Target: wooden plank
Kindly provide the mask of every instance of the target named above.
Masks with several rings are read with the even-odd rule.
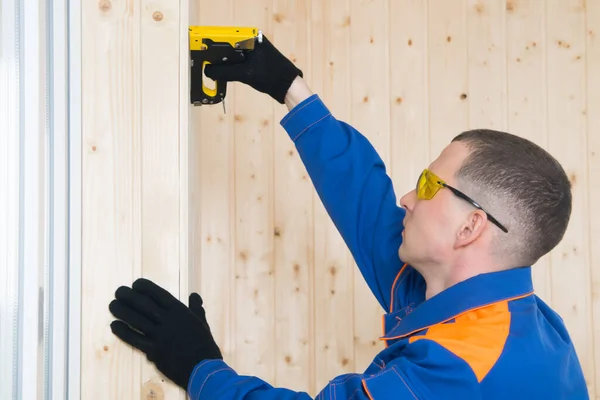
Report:
[[[506,9],[504,1],[484,2],[480,0],[466,0],[466,26],[468,46],[468,70],[469,128],[484,128],[500,130],[506,130],[506,100],[507,94],[506,61],[506,44],[505,13]]]
[[[354,351],[354,328],[352,314],[354,265],[348,249],[315,191],[314,196],[314,285],[315,298],[314,323],[315,356],[312,366],[315,377],[315,387],[317,392],[323,389],[332,378],[340,374],[355,372]],[[349,0],[313,0],[311,6],[312,39],[311,44],[311,64],[304,76],[312,90],[320,96],[335,117],[343,121],[350,121],[350,98],[352,85],[351,74],[350,43],[351,21]]]
[[[389,62],[390,40],[389,2],[385,0],[374,0],[370,2],[359,0],[350,0],[352,29],[350,30],[351,44],[351,120],[352,125],[367,137],[381,156],[382,160],[390,167],[390,131],[389,116],[390,110],[389,101],[390,67]],[[355,265],[354,267],[354,304],[353,308],[355,343],[354,356],[356,369],[363,370],[372,362],[374,354],[385,347],[378,339],[381,334],[381,316],[383,311]]]
[[[142,275],[162,286],[176,297],[180,292],[180,240],[187,241],[187,232],[183,232],[184,237],[180,237],[180,205],[179,112],[180,100],[179,95],[180,37],[179,22],[180,14],[179,3],[167,0],[141,0],[140,56],[143,61],[139,67],[140,93],[139,103],[134,103],[140,116],[140,129],[139,146],[136,150],[141,152],[141,163],[136,174],[141,182],[141,213],[142,235],[141,239]],[[142,368],[142,398],[174,398],[183,395],[177,386],[163,377],[144,356]],[[182,293],[182,299],[187,305],[187,293]],[[188,265],[181,265],[184,270]]]
[[[600,245],[600,224],[600,211],[597,207],[600,203],[600,90],[600,75],[596,72],[600,70],[600,1],[587,1],[586,39],[587,99],[586,115],[587,119],[587,143],[586,147],[588,163],[587,167],[588,181],[583,183],[587,187],[589,196],[588,205],[588,216],[589,238],[588,243],[590,254],[590,271],[591,275],[589,279],[591,293],[592,315],[589,321],[593,328],[593,333],[590,339],[594,352],[591,356],[594,364],[589,366],[587,379],[592,382],[595,389],[595,400],[600,400]],[[590,398],[594,398],[594,393],[590,387]]]
[[[234,292],[235,223],[234,172],[235,167],[234,150],[234,99],[238,84],[230,83],[227,88],[226,107],[225,114],[221,105],[193,107],[190,111],[190,191],[191,247],[190,274],[191,290],[200,293],[204,300],[207,317],[212,333],[226,361],[234,363],[235,338],[236,326],[233,318]],[[227,26],[232,24],[234,2],[230,0],[222,0],[216,8],[214,1],[202,0],[193,4],[191,25],[222,25]],[[208,86],[213,87],[214,83],[208,78]]]
[[[314,377],[313,373],[314,343],[313,330],[314,298],[313,217],[313,189],[312,184],[296,150],[294,143],[278,124],[288,111],[284,105],[275,104],[273,123],[278,125],[274,135],[273,191],[274,201],[274,263],[273,267],[276,271],[275,294],[275,334],[277,342],[275,349],[275,385],[295,390],[314,392]],[[310,24],[306,23],[310,18],[310,2],[290,2],[286,0],[272,0],[272,21],[269,33],[275,46],[290,60],[309,75],[311,62],[310,45]]]
[[[390,41],[390,110],[390,122],[391,162],[389,170],[394,182],[397,201],[407,192],[415,189],[415,183],[420,173],[430,162],[429,124],[428,73],[428,4],[420,0],[402,0],[390,2],[390,26],[394,26],[393,40]]]
[[[83,220],[82,357],[82,398],[92,397],[100,391],[109,397],[122,398],[158,397],[183,398],[185,393],[163,377],[141,352],[132,349],[113,335],[108,327],[113,318],[107,309],[118,285],[131,285],[132,281],[142,276],[152,279],[177,296],[181,287],[187,287],[187,176],[180,152],[186,153],[187,123],[181,121],[187,114],[180,111],[180,20],[187,21],[187,11],[180,12],[180,4],[161,1],[141,1],[123,2],[102,1],[98,5],[83,5],[83,19],[86,23],[83,32],[83,90],[84,95],[83,112]],[[182,296],[187,304],[187,292]]]
[[[541,2],[522,2],[517,5],[512,2],[507,2],[506,9],[507,57],[508,109],[508,131],[512,133],[526,138],[547,149],[548,145],[548,140],[546,110],[547,97],[546,92],[546,68],[545,5]],[[532,272],[536,294],[549,304],[552,302],[550,253],[540,259],[534,267]]]
[[[452,138],[469,127],[469,109],[468,46],[465,3],[461,0],[433,1],[429,0],[429,7],[428,35],[429,41],[429,109],[430,131],[430,159],[434,160],[449,143]]]
[[[570,177],[573,195],[573,208],[569,227],[564,238],[551,255],[552,269],[552,304],[556,311],[563,317],[579,355],[584,374],[590,378],[593,374],[594,364],[591,293],[589,285],[591,274],[589,247],[589,225],[588,188],[585,184],[588,180],[588,164],[586,120],[586,36],[585,27],[586,17],[584,0],[566,2],[556,0],[547,2],[546,24],[547,36],[548,121],[549,151],[558,158]],[[594,382],[588,377],[588,387],[594,392]]]
[[[139,166],[141,162],[140,144],[141,115],[140,111],[141,91],[139,76],[140,67],[140,3],[134,0],[119,2],[104,0],[99,2],[87,2],[82,5],[82,18],[85,23],[82,34],[82,126],[83,133],[82,150],[82,270],[81,398],[94,398],[100,393],[109,398],[140,398],[140,356],[134,357],[134,351],[110,332],[109,325],[113,318],[108,309],[108,304],[114,297],[114,292],[119,285],[130,285],[133,279],[141,274],[141,178]]]
[[[190,218],[191,201],[190,187],[191,183],[190,176],[190,112],[192,107],[189,103],[189,73],[190,68],[189,57],[189,44],[188,39],[191,16],[193,9],[188,0],[180,0],[179,5],[178,35],[179,59],[179,86],[178,90],[179,102],[179,122],[178,126],[179,136],[178,140],[179,162],[179,233],[180,237],[179,244],[179,298],[189,305],[189,296],[191,292],[192,284],[190,273],[193,267],[191,263],[191,232],[192,224]],[[185,398],[187,392],[181,391],[179,396]]]
[[[247,86],[237,84],[231,111],[234,115],[235,179],[235,236],[236,246],[234,295],[235,323],[235,366],[240,373],[258,376],[270,382],[275,382],[275,355],[278,347],[275,332],[275,286],[273,205],[274,201],[273,174],[273,143],[274,125],[273,112],[274,102],[270,97]],[[233,25],[261,27],[265,33],[270,32],[272,15],[269,4],[261,2],[262,6],[241,0],[234,0]]]

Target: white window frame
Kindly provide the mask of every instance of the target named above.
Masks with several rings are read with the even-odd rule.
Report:
[[[68,168],[69,188],[68,206],[69,214],[69,261],[69,271],[68,282],[69,286],[68,351],[67,367],[63,369],[67,375],[68,385],[67,389],[68,399],[80,399],[81,365],[80,359],[81,331],[81,317],[82,245],[81,241],[82,231],[82,208],[81,204],[82,190],[82,116],[81,103],[82,95],[81,70],[81,39],[82,35],[81,14],[81,0],[61,0],[68,3],[67,15],[68,35],[68,80],[69,134],[68,138],[69,150],[68,156],[69,164]]]
[[[0,0],[0,158],[0,210],[0,343],[0,399],[80,399],[81,213],[81,6],[78,0]]]
[[[20,219],[20,158],[19,95],[19,68],[17,40],[18,18],[18,3],[1,0],[0,7],[0,286],[0,379],[0,399],[15,399],[16,387],[16,375],[13,367],[17,359],[17,333],[19,268],[20,258],[19,249]]]

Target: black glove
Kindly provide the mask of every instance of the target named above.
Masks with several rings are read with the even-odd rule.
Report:
[[[122,340],[145,353],[149,361],[155,363],[156,367],[167,377],[185,390],[194,367],[200,362],[206,359],[222,359],[221,353],[212,336],[206,319],[201,297],[195,292],[189,296],[189,308],[168,292],[151,281],[142,278],[135,281],[131,288],[124,286],[119,287],[115,294],[116,299],[110,303],[109,310],[118,320],[111,323],[111,331]]]
[[[296,67],[293,63],[274,47],[264,35],[262,43],[256,42],[254,50],[246,53],[246,61],[234,64],[208,64],[205,68],[205,75],[215,81],[238,81],[247,84],[256,90],[267,94],[283,105],[285,96],[291,84],[297,76],[303,77],[302,71]]]

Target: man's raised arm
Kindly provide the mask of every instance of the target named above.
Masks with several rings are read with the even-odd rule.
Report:
[[[391,180],[386,173],[385,165],[369,141],[353,127],[334,118],[318,96],[312,94],[302,77],[302,72],[273,46],[265,36],[262,41],[248,54],[245,63],[229,65],[206,65],[205,74],[213,80],[239,81],[269,95],[281,104],[285,103],[290,111],[281,122],[296,146],[319,196],[337,228],[348,246],[364,278],[384,309],[389,312],[392,285],[402,266],[398,254],[403,226],[404,210],[397,206]]]
[[[384,309],[389,310],[390,294],[393,282],[402,266],[398,254],[403,226],[404,210],[396,205],[396,196],[382,160],[366,137],[351,126],[335,118],[317,95],[312,94],[302,77],[298,77],[293,82],[285,98],[285,102],[290,112],[282,119],[281,124],[294,142],[307,171],[324,206],[351,252],[364,278]]]

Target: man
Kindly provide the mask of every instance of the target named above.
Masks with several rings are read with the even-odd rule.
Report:
[[[576,352],[561,318],[532,292],[531,265],[561,242],[571,214],[570,182],[558,162],[541,148],[517,136],[491,130],[473,130],[458,135],[416,180],[416,188],[402,197],[398,208],[395,193],[382,161],[367,139],[348,124],[334,118],[318,96],[311,93],[300,71],[265,38],[242,65],[206,67],[206,75],[213,79],[242,82],[286,104],[290,113],[280,122],[293,141],[321,199],[353,255],[362,274],[385,312],[383,331],[386,347],[364,372],[336,377],[319,393],[318,399],[382,400],[387,399],[588,399],[588,392]],[[186,390],[192,399],[310,399],[307,394],[272,386],[257,377],[241,376],[225,363],[210,333],[199,294],[191,294],[189,308],[152,282],[141,278],[131,286],[119,288],[109,310],[119,319],[111,325],[114,334],[146,353],[163,373]]]

